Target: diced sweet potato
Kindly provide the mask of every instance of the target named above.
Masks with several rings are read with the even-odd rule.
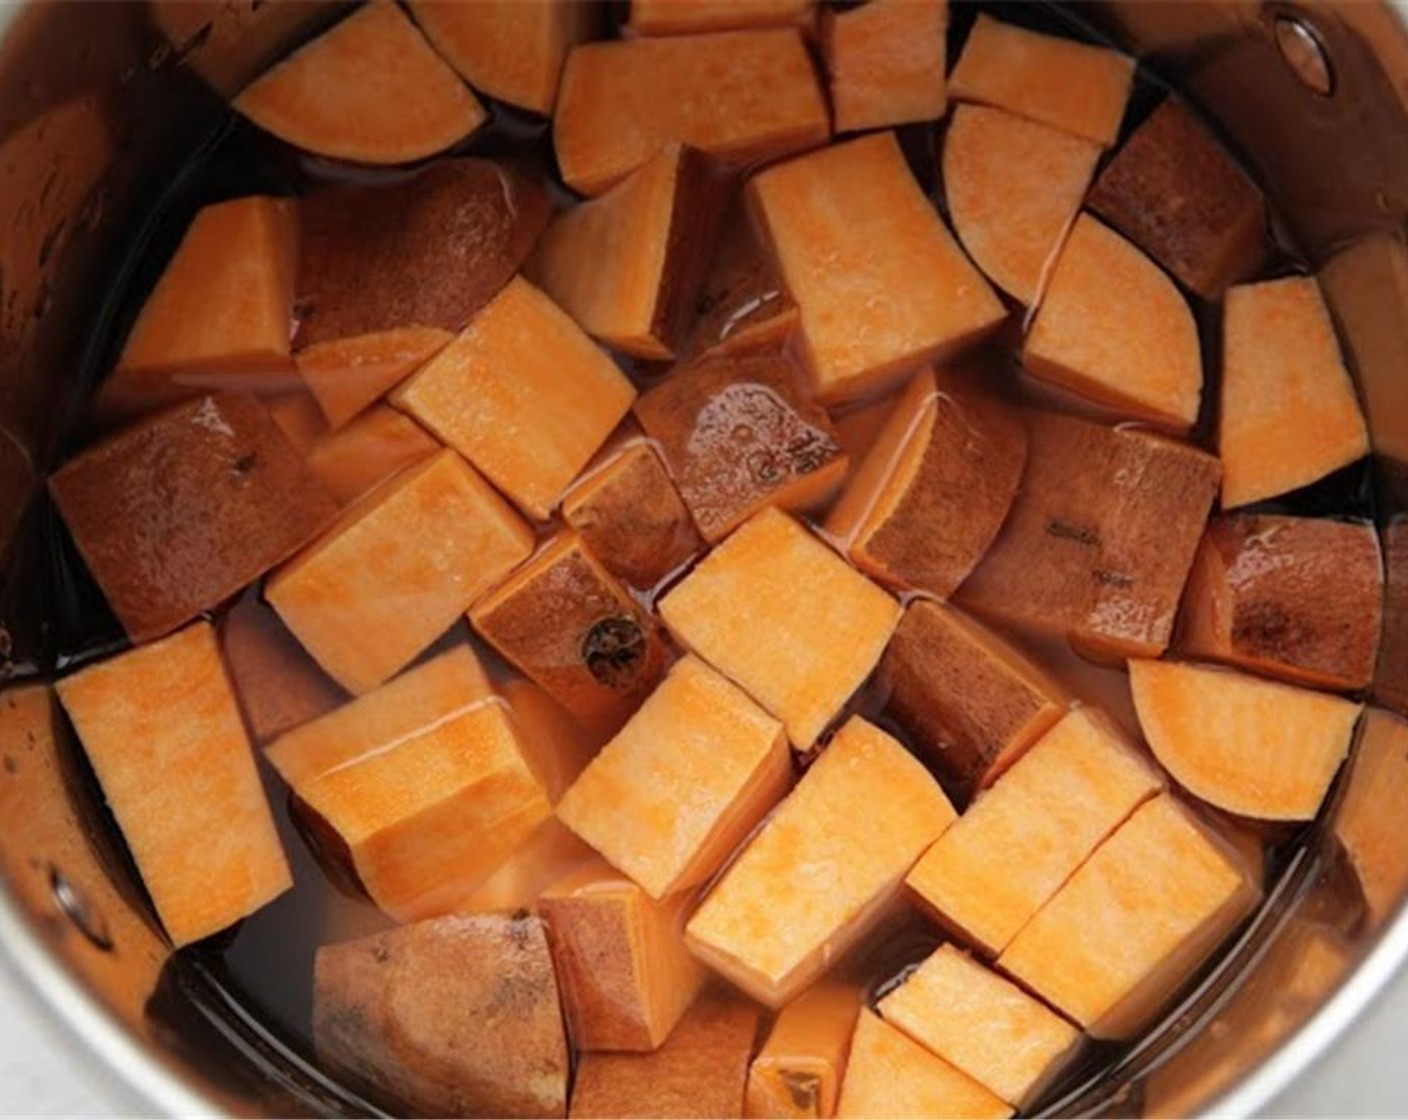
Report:
[[[698,527],[707,540],[717,542],[766,505],[800,510],[824,503],[838,488],[848,466],[825,411],[810,401],[800,372],[785,356],[754,354],[711,358],[677,369],[635,403],[635,415],[661,452]]]
[[[469,614],[474,630],[511,663],[536,682],[589,727],[609,733],[617,729],[658,683],[666,667],[666,652],[653,617],[604,568],[573,532],[564,530],[498,588],[475,605]]]
[[[282,434],[263,405],[249,396],[215,395],[178,405],[123,431],[74,458],[49,479],[50,492],[81,554],[130,637],[138,642],[160,636],[219,604],[310,540],[335,517],[336,504],[307,469],[302,457]]]
[[[1384,563],[1384,588],[1382,626],[1379,655],[1372,690],[1374,701],[1402,715],[1408,715],[1408,518],[1399,515],[1390,517],[1382,529],[1382,547]]]
[[[686,891],[656,902],[641,887],[599,859],[543,892],[538,909],[546,924],[571,1037],[580,1051],[653,1051],[662,1044],[703,987],[708,971],[685,949],[684,918],[695,897]]]
[[[839,11],[828,8],[822,15],[821,42],[828,76],[836,131],[849,132],[942,118],[946,108],[947,0],[870,0],[861,6]]]
[[[265,403],[275,423],[290,443],[305,457],[314,444],[330,429],[314,397],[305,390],[297,390],[266,399]]]
[[[993,955],[999,953],[1092,851],[1144,801],[1160,790],[1161,780],[1109,726],[1085,709],[1071,712],[1009,769],[918,862],[906,881],[918,897],[949,926]]]
[[[816,984],[781,1010],[761,1050],[750,1066],[743,1114],[753,1120],[823,1118],[834,1117],[856,1021],[862,1004],[862,993],[857,987],[832,981]]]
[[[585,1053],[581,1056],[572,1095],[570,1117],[592,1118],[727,1117],[741,1117],[748,1066],[759,1024],[758,1008],[733,994],[710,989],[700,996],[661,1047],[650,1054]]]
[[[375,903],[399,921],[412,921],[449,912],[552,812],[543,790],[529,767],[504,703],[494,693],[469,647],[458,646],[351,703],[281,736],[268,748],[267,757],[302,802],[341,839],[359,883]]]
[[[297,356],[297,369],[331,427],[340,428],[422,366],[451,340],[452,334],[440,328],[412,326],[385,330],[314,344],[303,349]]]
[[[1013,502],[1026,460],[1027,436],[1021,413],[993,393],[981,371],[936,373],[930,368],[917,375],[893,409],[882,433],[826,520],[826,531],[842,543],[855,566],[887,585],[948,598],[965,579],[994,540]]]
[[[1086,861],[1012,941],[997,963],[1002,969],[1061,1010],[1097,1038],[1126,1038],[1142,1027],[1255,905],[1261,894],[1233,854],[1210,835],[1168,794],[1147,801]]]
[[[57,683],[58,695],[76,730],[166,932],[177,948],[215,934],[262,907],[292,886],[292,877],[265,795],[212,627],[202,620],[160,641],[89,667]]]
[[[1042,34],[980,14],[970,32],[959,60],[949,76],[950,97],[998,107],[1109,147],[1117,138],[1132,84],[1135,60],[1115,51],[1056,36]]]
[[[468,913],[494,911],[511,912],[536,908],[540,896],[550,886],[598,858],[593,850],[568,829],[554,816],[542,822],[521,845],[506,858],[495,871],[466,894],[457,905],[457,911]]]
[[[1156,656],[1168,648],[1179,600],[1220,479],[1218,459],[1190,446],[1135,429],[1109,427],[1068,416],[1034,411],[1028,414],[1029,448],[1026,472],[1015,504],[991,549],[956,595],[959,604],[1000,622],[1067,636],[1089,650],[1107,656]]]
[[[542,235],[527,272],[590,335],[614,349],[645,359],[671,359],[688,327],[716,233],[723,187],[707,158],[695,150],[672,143],[607,191],[560,214]]]
[[[501,694],[509,706],[525,759],[554,805],[603,745],[605,739],[592,733],[540,686],[526,679],[512,678],[500,685]]]
[[[1380,708],[1369,708],[1364,715],[1358,747],[1351,761],[1347,787],[1331,819],[1331,827],[1357,877],[1372,924],[1378,925],[1395,913],[1408,887],[1408,851],[1402,843],[1402,823],[1408,810],[1408,722]]]
[[[994,973],[952,945],[946,943],[878,1003],[878,1012],[887,1021],[1018,1109],[1032,1102],[1071,1059],[1081,1040],[1080,1031],[1015,985]]]
[[[816,0],[632,0],[628,28],[633,33],[641,36],[686,34],[763,27],[802,25],[810,19]]]
[[[1213,519],[1203,537],[1184,596],[1180,649],[1195,656],[1219,660],[1301,684],[1336,689],[1365,688],[1372,681],[1379,638],[1383,592],[1382,565],[1377,534],[1373,525],[1265,514],[1237,514]]]
[[[479,914],[438,918],[319,949],[314,966],[313,1035],[319,1058],[358,1085],[415,1116],[561,1117],[566,1113],[570,1064],[554,973],[541,920],[525,915]]]
[[[1075,219],[1101,153],[1099,144],[1003,110],[981,105],[960,105],[955,111],[942,146],[942,174],[953,228],[966,250],[992,281],[1029,308],[1038,304],[1063,243]]]
[[[790,757],[781,726],[743,693],[696,658],[682,658],[636,714],[588,766],[559,802],[558,817],[658,900],[706,881],[785,792],[791,780]]]
[[[893,132],[866,136],[768,169],[749,181],[749,198],[787,285],[800,310],[802,347],[820,398],[828,404],[863,396],[923,362],[944,358],[996,327],[1006,315],[1000,302],[976,268],[965,257],[911,173]]]
[[[1223,465],[1222,505],[1225,510],[1295,490],[1363,457],[1369,450],[1368,435],[1350,376],[1344,365],[1331,321],[1314,277],[1291,277],[1229,288],[1224,300],[1222,385],[1218,445]]]
[[[1191,794],[1224,811],[1258,820],[1303,821],[1314,818],[1347,753],[1362,705],[1336,697],[1262,679],[1228,669],[1160,661],[1132,660],[1129,665],[1131,690],[1144,734],[1160,763]]]
[[[563,177],[572,188],[591,196],[602,192],[648,161],[665,144],[677,141],[732,163],[760,162],[826,143],[831,133],[826,102],[799,30],[782,29],[591,43],[574,48],[564,69],[554,124],[555,149]]]
[[[404,469],[425,460],[442,449],[440,444],[414,421],[386,405],[377,404],[366,410],[343,428],[325,435],[308,450],[307,459],[309,469],[344,508]]]
[[[726,871],[687,925],[687,942],[695,954],[750,995],[774,1010],[789,1002],[870,931],[897,896],[902,880],[915,861],[957,818],[950,803],[926,769],[896,741],[862,719],[854,716],[836,735],[796,787]],[[875,817],[857,811],[858,805],[885,805],[885,814]]]
[[[862,1009],[854,1034],[837,1116],[854,1120],[870,1120],[881,1117],[945,1117],[954,1120],[1005,1120],[1014,1111],[985,1088],[867,1009]]]
[[[369,164],[406,164],[440,152],[468,136],[487,118],[484,108],[392,0],[377,0],[359,9],[252,82],[234,101],[235,108],[262,128],[295,146],[318,155]]]
[[[530,516],[545,521],[563,492],[628,411],[636,391],[614,364],[547,295],[518,277],[481,310],[455,340],[392,395],[393,402],[463,454]]]
[[[347,509],[325,534],[268,579],[265,595],[289,628],[329,675],[354,694],[364,693],[387,680],[438,638],[473,602],[531,553],[533,532],[468,464],[448,448],[403,472]]]
[[[902,398],[903,394],[887,396],[843,407],[830,413],[840,446],[849,459],[851,468],[848,478],[854,480],[857,476],[859,467],[865,462]],[[915,375],[922,378],[930,371],[928,366]]]
[[[796,749],[808,749],[874,668],[900,617],[900,607],[892,597],[860,575],[793,519],[775,510],[764,509],[718,547],[660,602],[659,611],[671,633],[684,645],[731,677],[785,724]]]

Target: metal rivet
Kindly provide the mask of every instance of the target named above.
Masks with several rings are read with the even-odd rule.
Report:
[[[1330,97],[1334,90],[1334,75],[1325,47],[1318,34],[1299,15],[1279,14],[1274,18],[1273,27],[1276,41],[1283,58],[1301,84],[1317,95]]]
[[[110,951],[114,946],[106,920],[88,901],[81,891],[71,884],[59,870],[51,865],[49,871],[50,887],[55,903],[81,933],[99,950]]]

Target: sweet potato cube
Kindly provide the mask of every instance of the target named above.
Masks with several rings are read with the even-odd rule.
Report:
[[[543,688],[532,681],[512,677],[500,685],[500,693],[508,704],[525,759],[554,806],[604,744],[604,737],[593,734]]]
[[[471,650],[458,646],[347,705],[281,736],[268,748],[267,757],[300,800],[341,838],[358,880],[375,903],[400,922],[444,914],[485,877],[552,812],[543,790],[531,770],[503,702],[495,695]]]
[[[991,280],[1027,307],[1036,306],[1064,241],[1079,210],[1101,152],[1099,144],[1000,109],[972,104],[956,108],[943,143],[942,172],[952,225],[963,246]]]
[[[57,683],[59,698],[75,728],[167,934],[178,948],[219,932],[262,907],[292,886],[292,878],[211,626],[202,620],[164,639],[91,666]]]
[[[1221,661],[1300,684],[1335,689],[1362,689],[1372,682],[1378,646],[1383,596],[1383,569],[1377,533],[1371,524],[1260,514],[1235,514],[1213,519],[1204,535],[1185,591],[1179,648],[1194,656]]]
[[[653,1051],[662,1044],[703,987],[708,972],[684,947],[684,921],[694,896],[683,891],[657,902],[634,882],[599,859],[543,892],[537,908],[547,926],[570,1034],[580,1051]]]
[[[1033,1101],[1073,1055],[1081,1040],[1080,1031],[1034,998],[950,944],[944,944],[878,1003],[878,1012],[887,1021],[1018,1109]]]
[[[138,643],[162,635],[221,603],[316,536],[336,516],[336,503],[309,472],[301,456],[280,431],[264,406],[253,398],[231,395],[204,396],[139,422],[72,459],[49,479],[49,490],[79,550],[129,636]]]
[[[904,397],[900,394],[855,403],[830,413],[839,444],[850,460],[851,469],[848,478],[852,485],[859,474],[859,469],[868,458],[871,450],[878,441],[888,422]],[[929,367],[924,367],[915,377],[922,377],[929,373]]]
[[[1224,302],[1222,383],[1218,446],[1223,465],[1222,507],[1229,509],[1295,490],[1363,457],[1369,450],[1367,429],[1319,287],[1312,277],[1291,277],[1228,289]]]
[[[1126,1038],[1142,1027],[1254,906],[1261,895],[1234,854],[1198,824],[1170,795],[1161,795],[1145,803],[1106,840],[1017,935],[999,959],[999,967],[1064,1012],[1096,1038]]]
[[[447,916],[320,948],[314,966],[313,1035],[319,1058],[355,1084],[416,1116],[563,1117],[566,1112],[570,1064],[556,984],[542,921],[527,915],[476,914]]]
[[[995,106],[1108,147],[1116,141],[1132,85],[1135,60],[1116,51],[1030,30],[979,13],[948,83],[951,98]]]
[[[981,373],[925,370],[916,376],[889,415],[885,428],[826,520],[826,530],[843,544],[856,567],[891,587],[927,591],[943,600],[953,593],[993,542],[1012,504],[1025,465],[1027,445],[1025,422],[1017,409],[993,394]]]
[[[828,76],[836,131],[849,132],[942,118],[946,108],[947,0],[870,0],[861,6],[841,11],[827,9],[822,16],[821,41]]]
[[[1347,754],[1362,704],[1222,668],[1160,661],[1132,660],[1129,665],[1131,690],[1143,733],[1160,762],[1189,793],[1224,811],[1258,820],[1301,821],[1313,819]]]
[[[836,982],[817,983],[781,1010],[763,1047],[750,1066],[746,1092],[744,1116],[758,1120],[773,1118],[825,1118],[834,1117],[852,1037],[862,1002],[859,988]]]
[[[648,1054],[586,1052],[580,1056],[569,1115],[574,1118],[641,1118],[647,1120],[662,1117],[741,1117],[745,1084],[759,1023],[758,1007],[731,993],[710,989],[701,994],[660,1049]]]
[[[687,942],[695,954],[751,996],[775,1010],[790,1001],[871,930],[898,893],[902,880],[916,860],[956,819],[952,806],[924,767],[896,741],[860,717],[853,717],[838,733],[795,788],[714,886],[687,926]],[[883,820],[857,812],[858,804],[887,805]]]
[[[995,328],[1006,317],[1001,303],[976,268],[966,258],[910,172],[895,136],[889,132],[862,137],[766,170],[749,181],[748,194],[788,288],[800,311],[802,348],[821,400],[832,403],[864,396],[925,361],[943,359]]]
[[[422,366],[451,340],[452,334],[440,328],[412,326],[385,330],[314,344],[303,349],[297,356],[298,371],[331,427],[340,428]]]
[[[265,403],[273,420],[289,442],[305,457],[317,441],[330,431],[327,422],[313,395],[305,390],[297,390],[266,399]]]
[[[853,1036],[837,1116],[854,1120],[869,1120],[880,1117],[944,1117],[956,1120],[1005,1120],[1014,1110],[977,1082],[913,1040],[868,1009],[862,1010]]]
[[[809,748],[873,669],[902,613],[896,601],[853,569],[793,519],[773,509],[764,509],[718,547],[660,602],[659,611],[671,633],[683,644],[733,679],[785,724],[792,744],[801,751]]]
[[[486,119],[486,112],[471,91],[419,33],[411,21],[392,0],[377,0],[359,9],[252,82],[234,101],[235,108],[262,128],[294,146],[319,155],[368,164],[407,164],[437,154],[468,136]]]
[[[325,534],[270,577],[264,593],[288,627],[331,677],[354,694],[366,692],[390,678],[445,632],[475,599],[501,580],[532,551],[533,532],[469,465],[448,448],[409,468],[347,509]]]
[[[927,852],[907,877],[908,886],[944,923],[993,955],[999,953],[1092,851],[1142,803],[1160,790],[1161,780],[1107,724],[1083,708],[1069,713],[1000,778]]]
[[[1346,789],[1331,819],[1331,829],[1339,841],[1358,880],[1372,925],[1378,925],[1394,914],[1408,887],[1408,851],[1402,843],[1402,823],[1408,810],[1408,722],[1380,708],[1369,708],[1364,715],[1358,747],[1351,761]]]
[[[623,729],[607,744],[558,803],[558,817],[657,900],[707,881],[785,792],[791,780],[790,756],[781,726],[738,689],[699,660],[688,655],[680,661]]]
[[[307,453],[308,467],[344,508],[404,469],[425,460],[441,450],[442,446],[413,420],[388,406],[377,404],[368,409],[344,427],[317,440]]]
[[[809,399],[800,372],[785,356],[754,354],[711,358],[677,369],[637,401],[634,413],[663,456],[700,531],[708,541],[717,542],[766,505],[799,510],[823,503],[838,488],[848,466],[826,413]]]
[[[598,858],[595,852],[554,816],[544,821],[485,879],[461,898],[456,907],[458,912],[470,913],[494,911],[511,912],[536,909],[540,896],[549,887]]]
[[[803,25],[811,16],[816,0],[632,0],[628,28],[632,33],[643,36],[684,34],[763,27]]]
[[[757,163],[826,143],[830,136],[829,111],[801,34],[793,28],[590,43],[573,48],[564,70],[554,122],[554,144],[563,179],[573,188],[587,195],[598,195],[642,165],[670,142],[683,143],[731,163]]]

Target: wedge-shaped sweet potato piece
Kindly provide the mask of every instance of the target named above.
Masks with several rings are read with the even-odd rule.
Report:
[[[786,791],[791,779],[790,757],[781,726],[737,688],[699,660],[688,656],[679,661],[631,720],[602,750],[558,803],[559,818],[658,900],[706,881]]]
[[[59,697],[75,728],[167,934],[178,948],[217,933],[263,906],[292,886],[292,878],[211,626],[202,620],[160,641],[91,666],[57,683]]]
[[[764,1045],[750,1066],[746,1092],[744,1115],[755,1120],[771,1118],[825,1118],[834,1117],[857,1018],[862,1005],[862,992],[854,986],[829,980],[812,986],[780,1011]]]
[[[816,0],[632,0],[628,28],[632,33],[643,36],[684,34],[763,27],[804,25],[811,17]]]
[[[1236,514],[1213,519],[1204,535],[1185,592],[1179,644],[1183,652],[1232,664],[1312,687],[1349,689],[1366,688],[1372,680],[1378,646],[1383,596],[1383,569],[1377,533],[1371,524],[1260,514]]]
[[[996,327],[1006,315],[1000,302],[976,268],[966,258],[910,172],[893,132],[860,138],[765,170],[748,183],[749,198],[787,285],[800,310],[802,347],[820,398],[828,404],[865,395],[925,361],[944,358]]]
[[[890,417],[898,407],[903,393],[855,403],[830,412],[840,446],[850,460],[849,480],[854,480],[885,428]],[[929,372],[928,366],[915,375],[920,378]]]
[[[1224,302],[1222,387],[1217,447],[1223,463],[1222,507],[1230,509],[1297,489],[1363,457],[1369,448],[1365,422],[1328,313],[1314,277],[1291,277],[1228,289]]]
[[[376,404],[344,427],[320,438],[307,451],[308,468],[344,508],[404,469],[425,460],[442,449],[441,445],[413,420],[386,405]]]
[[[1408,887],[1408,851],[1402,843],[1402,823],[1408,808],[1408,722],[1384,709],[1370,707],[1365,713],[1358,746],[1351,760],[1347,787],[1331,819],[1331,826],[1354,871],[1364,897],[1371,923],[1377,925],[1395,913]]]
[[[604,744],[605,738],[588,730],[544,689],[534,682],[520,678],[511,678],[501,683],[500,693],[508,704],[525,759],[554,806]]]
[[[695,954],[750,995],[775,1010],[789,1002],[870,931],[896,897],[902,880],[920,854],[951,825],[957,816],[933,777],[898,742],[861,718],[853,717],[836,735],[797,786],[726,871],[689,922],[686,940]],[[856,811],[864,804],[888,806],[882,820]],[[826,868],[825,874],[804,874],[803,867]]]
[[[842,11],[827,9],[822,15],[821,42],[828,76],[836,131],[849,132],[942,118],[946,108],[947,0],[871,0],[859,6]]]
[[[1087,214],[1079,216],[1061,250],[1033,324],[1023,344],[1022,361],[1028,373],[1127,415],[1179,432],[1190,429],[1199,414],[1203,379],[1200,345],[1191,309],[1172,281],[1131,243]]]
[[[1000,109],[979,105],[961,105],[955,111],[943,143],[942,174],[952,225],[965,249],[993,282],[1029,308],[1037,305],[1100,157],[1099,144]]]
[[[786,725],[789,738],[798,750],[808,749],[873,669],[900,618],[900,607],[893,598],[859,574],[793,519],[775,510],[764,509],[717,548],[660,602],[659,611],[671,633],[683,644],[733,679]]]
[[[826,102],[799,30],[781,29],[591,43],[576,47],[570,54],[563,75],[554,122],[554,142],[561,172],[568,185],[587,195],[599,194],[648,161],[664,145],[677,141],[734,164],[771,159],[826,143],[831,133]]]
[[[543,892],[538,908],[547,926],[571,1039],[581,1051],[653,1051],[662,1044],[703,987],[708,971],[684,947],[685,914],[695,900],[690,892],[681,892],[657,902],[634,882],[599,859]]]
[[[329,431],[329,427],[313,395],[305,390],[296,390],[291,392],[268,398],[265,403],[274,422],[290,443],[305,457],[317,441]]]
[[[483,107],[392,0],[373,0],[252,82],[234,99],[234,107],[260,127],[298,148],[323,156],[369,164],[401,164],[423,159],[462,141],[487,118]]]
[[[316,536],[336,515],[336,503],[312,475],[259,401],[241,395],[204,396],[144,420],[73,458],[50,478],[49,490],[83,558],[130,637],[138,643],[164,634],[222,602]]]
[[[438,918],[318,949],[314,968],[313,1035],[320,1060],[392,1105],[417,1116],[563,1117],[566,1112],[570,1064],[554,973],[541,920],[527,915],[472,914]]]
[[[460,912],[469,913],[493,911],[511,912],[536,909],[540,896],[550,886],[597,859],[596,853],[554,816],[542,822],[523,843],[504,860],[494,872],[463,896],[455,908]]]
[[[999,959],[998,966],[1066,1014],[1096,1038],[1125,1038],[1138,1031],[1256,904],[1261,895],[1234,854],[1203,828],[1168,794],[1147,801],[1091,855],[1014,939]]]
[[[412,326],[385,330],[314,344],[303,349],[297,356],[297,370],[332,428],[340,428],[422,366],[451,340],[452,334],[440,328]]]
[[[1025,924],[1099,844],[1144,801],[1160,790],[1161,780],[1107,724],[1088,710],[1077,709],[1064,717],[933,845],[910,873],[906,882],[922,902],[951,928],[992,954],[1000,953]]]
[[[826,520],[826,531],[842,542],[854,565],[887,585],[948,598],[964,580],[994,540],[1013,502],[1026,460],[1027,440],[1024,420],[1018,410],[994,394],[980,371],[958,372],[927,369],[916,376],[890,414],[882,433]]]
[[[709,358],[677,369],[635,403],[635,415],[664,458],[699,529],[708,541],[717,542],[766,505],[799,510],[824,503],[839,486],[848,466],[825,411],[810,400],[801,373],[785,356],[753,354]]]
[[[837,1116],[854,1120],[868,1120],[879,1117],[944,1117],[956,1120],[1004,1120],[1012,1115],[1013,1109],[977,1082],[913,1040],[868,1009],[862,1009],[854,1034]]]
[[[1034,998],[950,944],[944,944],[877,1004],[877,1009],[884,1019],[1018,1109],[1034,1100],[1073,1056],[1081,1041],[1080,1031]]]
[[[474,600],[502,579],[532,551],[533,532],[468,464],[448,448],[408,469],[348,508],[325,534],[270,577],[264,593],[288,627],[331,677],[354,694],[366,692],[390,678],[446,631]]]
[[[1262,679],[1224,668],[1158,661],[1132,660],[1129,665],[1131,689],[1143,732],[1160,763],[1191,794],[1224,811],[1259,820],[1302,821],[1313,819],[1347,754],[1362,705],[1336,697]]]
[[[972,101],[1001,108],[1109,147],[1116,141],[1133,80],[1134,59],[1115,51],[1062,37],[1039,33],[980,14],[971,30],[960,57],[949,77],[949,96],[960,101]]]

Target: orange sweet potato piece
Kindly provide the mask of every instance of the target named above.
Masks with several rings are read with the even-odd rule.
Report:
[[[568,829],[554,816],[544,821],[485,879],[463,896],[455,909],[467,913],[495,911],[510,912],[535,909],[542,893],[549,887],[597,858],[593,850]]]
[[[1223,465],[1222,505],[1226,510],[1297,489],[1361,458],[1369,451],[1368,435],[1350,376],[1344,365],[1331,321],[1314,277],[1291,277],[1229,288],[1224,301],[1222,386],[1218,446]]]
[[[1347,856],[1362,891],[1372,925],[1378,925],[1395,913],[1408,887],[1408,851],[1402,843],[1402,823],[1408,808],[1408,722],[1383,709],[1371,707],[1365,711],[1358,747],[1351,760],[1346,790],[1331,818],[1331,828]]]
[[[305,457],[314,444],[329,430],[326,420],[311,393],[303,390],[298,390],[264,400],[270,415],[289,442]]]
[[[300,351],[296,360],[299,373],[332,428],[340,428],[422,366],[451,340],[452,334],[439,328],[413,326],[385,330],[311,345]]]
[[[903,393],[855,403],[830,413],[840,446],[850,460],[851,469],[848,479],[853,481],[886,427],[890,417],[898,407]],[[930,367],[925,367],[915,376],[922,377],[928,373]]]
[[[743,693],[695,657],[681,659],[635,715],[586,768],[557,805],[560,819],[658,900],[706,881],[785,792],[791,780],[790,757],[781,726]]]
[[[441,450],[441,445],[414,421],[388,406],[377,404],[366,410],[343,428],[326,435],[314,443],[306,455],[309,468],[331,494],[345,507],[404,469],[422,461]]]
[[[633,33],[641,36],[686,34],[762,27],[802,25],[811,17],[816,0],[632,0],[628,28]]]
[[[503,681],[499,691],[509,706],[520,744],[527,762],[554,806],[604,744],[604,737],[592,733],[542,687],[531,681],[516,677]]]
[[[164,639],[91,666],[57,683],[58,696],[75,728],[167,934],[178,948],[209,936],[253,913],[292,886],[292,878],[211,626],[202,620]]]
[[[836,131],[849,132],[942,118],[946,108],[947,0],[871,0],[859,6],[842,11],[826,9],[821,22],[821,44],[829,79]]]
[[[799,30],[781,29],[591,43],[577,46],[570,54],[562,78],[554,124],[554,141],[561,173],[571,187],[591,196],[602,192],[648,161],[664,145],[677,141],[732,163],[760,162],[825,143],[831,134],[827,105]]]
[[[981,275],[965,257],[911,173],[893,132],[866,136],[767,169],[749,181],[749,199],[800,314],[802,348],[821,400],[829,404],[865,395],[925,361],[943,359],[995,328],[1005,317],[1003,306]]]
[[[750,1066],[746,1090],[744,1116],[757,1120],[772,1118],[829,1118],[835,1115],[852,1036],[862,1003],[862,992],[853,986],[829,980],[812,986],[780,1011],[764,1045]]]
[[[413,23],[392,0],[373,0],[251,82],[234,100],[234,107],[260,127],[295,146],[318,155],[369,164],[408,164],[440,152],[470,135],[487,117],[475,96],[418,32]]]

